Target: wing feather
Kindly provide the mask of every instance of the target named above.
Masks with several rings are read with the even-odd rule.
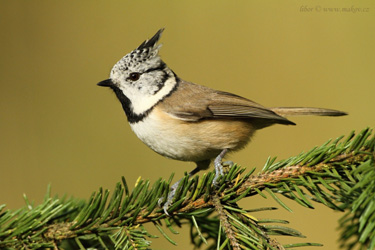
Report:
[[[164,105],[164,110],[168,110],[168,113],[179,119],[186,121],[198,121],[204,119],[259,119],[268,120],[267,123],[271,124],[275,123],[288,124],[294,124],[294,123],[257,103],[237,95],[228,92],[218,91],[199,85],[183,81],[181,81],[176,91],[164,100],[161,104]]]

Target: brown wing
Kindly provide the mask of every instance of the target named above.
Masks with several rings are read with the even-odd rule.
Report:
[[[226,92],[216,91],[215,99],[221,100],[219,101],[213,102],[208,105],[208,109],[212,111],[214,117],[218,117],[241,118],[256,118],[275,121],[273,123],[291,124],[295,124],[290,121],[267,108],[266,108],[259,104],[245,98]]]
[[[295,124],[274,112],[273,111],[245,98],[229,93],[215,90],[199,85],[187,82],[181,81],[177,90],[163,101],[160,105],[164,105],[164,110],[168,110],[168,113],[180,119],[188,121],[198,121],[202,119],[212,118],[221,119],[256,119],[268,120],[267,123]]]

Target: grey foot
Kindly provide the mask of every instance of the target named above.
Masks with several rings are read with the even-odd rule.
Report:
[[[213,180],[213,185],[216,186],[218,185],[218,180],[224,173],[223,174],[223,169],[222,160],[225,155],[226,154],[228,150],[226,149],[224,149],[215,159],[214,161],[215,173],[216,171],[215,176]]]
[[[171,187],[167,197],[167,199],[163,206],[164,213],[168,216],[169,216],[168,209],[171,205],[177,189],[182,179],[178,181],[172,186]],[[158,200],[159,207],[164,201],[164,197],[163,197]]]
[[[165,214],[169,216],[168,209],[171,205],[177,189],[180,183],[184,178],[182,178],[171,186],[170,190],[167,197],[167,201],[164,203],[163,208]],[[206,169],[209,167],[210,161],[211,160],[202,160],[204,161],[196,162],[197,165],[195,169],[194,169],[188,174],[189,178],[198,172],[202,169]],[[158,200],[159,207],[161,207],[161,205],[164,201],[165,200],[164,197],[163,197]]]

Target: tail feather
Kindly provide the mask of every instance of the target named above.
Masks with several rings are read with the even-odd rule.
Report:
[[[346,112],[330,109],[321,108],[303,107],[276,107],[270,109],[281,116],[292,116],[307,115],[328,116],[343,116],[348,114]]]

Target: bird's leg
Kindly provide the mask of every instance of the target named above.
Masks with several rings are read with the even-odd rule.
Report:
[[[182,177],[180,180],[179,180],[170,187],[170,190],[167,197],[167,201],[164,203],[163,208],[164,211],[166,215],[169,215],[167,211],[170,206],[171,205],[177,189],[180,183],[183,179]],[[206,161],[196,162],[197,166],[188,174],[189,178],[199,172],[200,170],[208,168],[209,164],[210,164],[210,160],[204,160]],[[164,200],[164,197],[163,197],[158,200],[159,207]]]
[[[225,149],[215,158],[214,162],[215,172],[216,172],[215,176],[213,180],[213,185],[216,186],[217,186],[218,183],[217,182],[219,178],[219,177],[223,175],[223,169],[222,160],[225,155],[228,151],[228,149]]]

